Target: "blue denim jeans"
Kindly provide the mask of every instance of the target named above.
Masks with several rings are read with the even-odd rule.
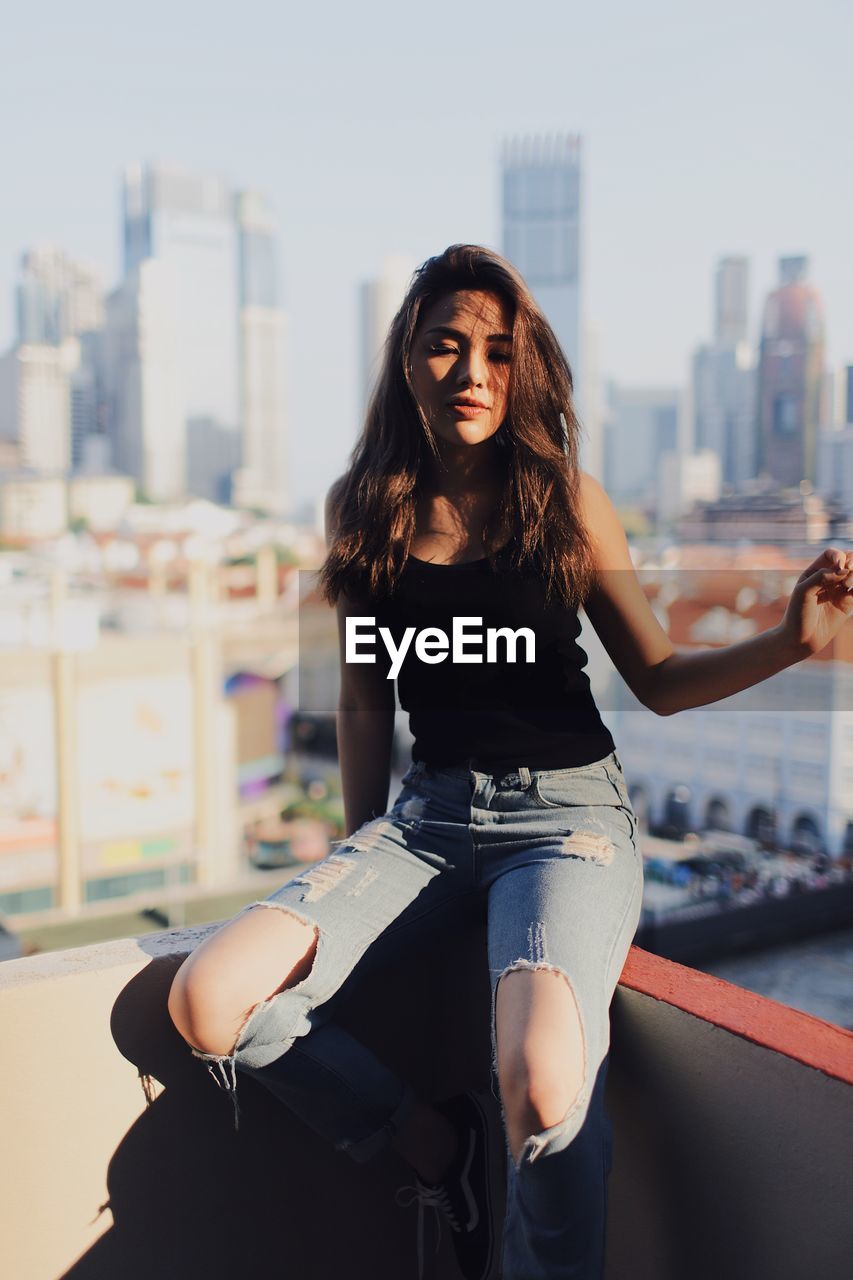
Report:
[[[558,970],[571,983],[581,1020],[585,1074],[581,1090],[560,1123],[527,1137],[516,1162],[506,1141],[507,1202],[502,1251],[502,1280],[599,1280],[602,1275],[612,1131],[602,1102],[610,1041],[610,1003],[640,918],[644,877],[635,816],[616,752],[592,764],[566,768],[481,771],[473,760],[450,768],[413,763],[389,812],[364,824],[326,856],[244,911],[262,907],[282,909],[319,928],[313,966],[305,979],[252,1007],[230,1056],[192,1051],[232,1095],[238,1124],[235,1067],[255,1077],[299,1114],[315,1131],[359,1163],[370,1159],[395,1134],[417,1100],[411,1087],[330,1017],[345,980],[388,962],[403,939],[441,937],[479,901],[486,910],[491,997],[492,1087],[498,1102],[495,1009],[497,985],[504,972],[520,968]]]

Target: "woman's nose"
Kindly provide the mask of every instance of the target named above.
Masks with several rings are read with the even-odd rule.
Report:
[[[461,361],[457,374],[458,380],[464,385],[471,383],[477,386],[483,386],[485,379],[485,367],[484,362],[474,355],[469,355],[466,361]]]

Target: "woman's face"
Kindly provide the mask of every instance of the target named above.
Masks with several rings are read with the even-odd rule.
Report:
[[[498,294],[479,290],[460,290],[434,300],[421,312],[411,349],[412,383],[417,400],[432,429],[439,438],[451,444],[475,444],[487,439],[498,430],[506,415],[512,342],[512,309]],[[457,404],[461,399],[477,402],[472,407]]]

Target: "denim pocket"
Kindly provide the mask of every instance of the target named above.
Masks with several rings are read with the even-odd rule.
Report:
[[[565,788],[551,786],[551,799],[543,794],[542,788],[545,783],[540,781],[538,777],[534,776],[530,788],[530,794],[534,801],[546,808],[563,808],[572,803],[570,799],[564,796]]]
[[[611,782],[620,798],[620,806],[631,820],[635,847],[638,847],[639,823],[633,808],[621,764],[615,756],[616,766],[608,769]]]
[[[564,769],[533,772],[529,793],[535,802],[543,807],[557,809],[576,806],[615,804],[613,774],[604,762],[598,762],[592,765]],[[617,802],[622,803],[622,796],[616,789]]]
[[[630,808],[631,803],[627,785],[620,767],[612,767],[607,770],[612,784],[615,788],[625,806]]]
[[[639,824],[633,809],[626,784],[620,768],[610,758],[590,766],[573,769],[534,772],[528,794],[537,806],[551,810],[569,809],[579,806],[619,808],[629,820],[632,840],[636,850],[639,828]]]

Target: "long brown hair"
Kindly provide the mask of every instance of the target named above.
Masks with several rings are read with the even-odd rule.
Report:
[[[413,274],[407,293],[389,328],[384,345],[381,368],[369,401],[362,430],[351,452],[348,469],[332,487],[328,498],[334,517],[334,535],[317,582],[322,598],[334,605],[340,594],[392,592],[414,536],[418,483],[428,447],[437,456],[435,437],[415,397],[411,380],[410,352],[422,309],[440,296],[460,290],[489,290],[507,301],[513,317],[507,412],[495,438],[505,459],[505,483],[496,511],[481,531],[489,562],[494,567],[496,549],[511,541],[509,553],[512,566],[534,565],[544,579],[549,599],[554,591],[565,604],[576,608],[585,600],[594,580],[591,545],[579,513],[578,422],[574,409],[572,372],[555,334],[517,269],[492,250],[472,244],[452,244],[441,254],[427,259]]]

